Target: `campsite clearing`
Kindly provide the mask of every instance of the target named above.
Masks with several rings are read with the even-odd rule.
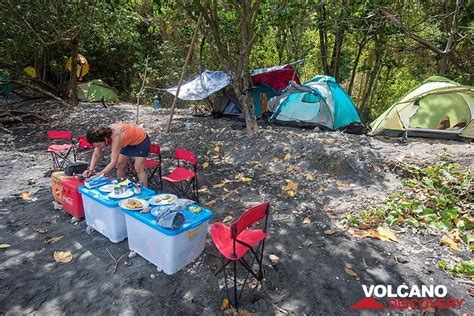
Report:
[[[474,167],[473,144],[443,140],[409,139],[407,144],[399,144],[396,139],[389,140],[334,132],[322,132],[278,126],[263,126],[256,137],[250,137],[243,131],[231,130],[231,120],[189,116],[189,110],[178,110],[169,135],[162,132],[170,110],[144,108],[140,122],[153,139],[162,146],[165,173],[173,164],[171,152],[177,147],[185,147],[198,153],[198,164],[207,166],[198,170],[203,205],[213,201],[214,221],[227,221],[240,215],[248,206],[264,201],[271,201],[270,237],[266,246],[265,264],[266,276],[263,289],[243,292],[242,306],[245,310],[267,314],[336,314],[351,315],[350,306],[365,297],[362,285],[440,284],[447,286],[449,297],[464,298],[463,313],[474,309],[474,298],[468,294],[470,285],[452,277],[438,267],[440,261],[452,263],[468,259],[471,254],[463,248],[460,252],[438,243],[443,233],[425,229],[396,228],[395,232],[398,243],[366,238],[360,239],[340,227],[340,220],[346,213],[359,210],[370,203],[380,201],[402,187],[394,168],[404,162],[428,165],[438,162],[445,147],[454,161],[465,167]],[[50,178],[45,176],[52,163],[45,149],[47,145],[46,131],[50,129],[71,129],[75,135],[83,134],[88,127],[108,124],[114,121],[134,121],[135,105],[125,104],[104,108],[99,104],[81,104],[74,109],[64,109],[53,103],[42,104],[42,112],[50,118],[49,124],[34,122],[28,125],[8,127],[15,133],[0,135],[1,175],[0,244],[9,246],[0,248],[0,313],[23,313],[58,314],[80,313],[204,315],[222,313],[221,308],[225,293],[222,276],[213,275],[221,263],[209,237],[203,255],[174,276],[167,276],[139,256],[129,256],[127,241],[112,244],[99,233],[86,234],[86,222],[70,223],[71,216],[53,207],[50,189]],[[54,252],[67,252],[67,260],[55,263]],[[88,160],[89,151],[80,155]]]

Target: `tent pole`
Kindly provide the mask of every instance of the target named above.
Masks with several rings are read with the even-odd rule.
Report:
[[[171,128],[171,124],[173,117],[178,97],[184,76],[187,65],[188,64],[191,57],[194,46],[197,36],[200,25],[202,21],[202,13],[200,13],[194,32],[192,39],[191,44],[188,51],[185,63],[183,67],[179,82],[177,88],[176,92],[171,108],[170,116],[169,117],[166,128],[166,132],[169,133]]]

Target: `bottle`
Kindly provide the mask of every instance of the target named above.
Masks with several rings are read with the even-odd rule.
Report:
[[[160,105],[160,103],[158,95],[155,95],[153,101],[153,105],[154,111],[157,111],[159,109]]]

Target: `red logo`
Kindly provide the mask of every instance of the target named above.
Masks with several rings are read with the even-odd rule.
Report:
[[[370,297],[367,297],[363,299],[351,306],[351,308],[357,310],[364,309],[381,310],[385,309],[385,306],[383,304],[376,300]]]

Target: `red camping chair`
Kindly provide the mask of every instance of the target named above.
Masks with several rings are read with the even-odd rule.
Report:
[[[225,280],[226,291],[228,291],[227,282],[227,276],[225,268],[232,262],[233,264],[234,288],[234,306],[237,307],[245,285],[250,274],[260,283],[263,278],[263,256],[265,241],[267,234],[267,226],[269,211],[269,203],[267,202],[250,208],[246,211],[235,221],[229,226],[219,222],[212,224],[210,231],[213,241],[222,256],[223,262],[223,267],[216,272],[216,275],[223,271]],[[238,262],[248,271],[247,276],[242,284],[239,296],[237,296],[237,286],[236,263]],[[265,218],[263,229],[247,229],[254,224],[259,222]],[[244,257],[250,250],[253,255],[253,261],[249,264]],[[254,271],[253,266],[256,260],[258,264],[258,271]]]
[[[78,150],[90,150],[94,149],[93,145],[89,143],[83,135],[79,135],[78,138]]]
[[[76,161],[76,156],[75,147],[73,143],[72,136],[72,132],[63,130],[61,131],[48,131],[47,133],[50,144],[47,150],[47,152],[51,153],[53,161],[53,169],[63,169],[65,163],[69,163],[73,162],[69,159],[69,155],[72,153],[74,158],[74,162]]]
[[[186,197],[195,198],[199,204],[198,186],[197,171],[197,160],[196,155],[192,152],[185,149],[175,149],[175,157],[177,161],[177,167],[169,174],[161,178],[165,180],[178,195]],[[188,169],[180,166],[180,161],[190,164],[193,168],[193,170]]]
[[[161,159],[162,161],[161,154],[161,150],[159,144],[151,143],[150,150],[149,154],[156,159],[148,158],[145,161],[145,168],[147,173],[148,179],[148,183],[158,188],[159,187],[161,191],[163,186],[162,183],[162,176]]]

